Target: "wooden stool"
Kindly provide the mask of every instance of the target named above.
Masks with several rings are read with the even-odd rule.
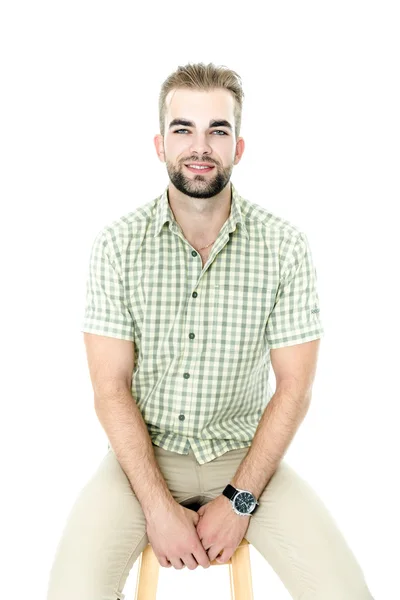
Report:
[[[241,542],[230,559],[225,563],[219,563],[215,560],[211,561],[211,566],[222,566],[229,565],[229,573],[231,597],[232,600],[253,600],[253,596],[249,547],[249,543],[244,537]],[[156,600],[160,564],[152,548],[151,544],[148,544],[139,557],[135,596],[135,600]],[[196,504],[192,504],[185,507],[197,511],[200,505]]]

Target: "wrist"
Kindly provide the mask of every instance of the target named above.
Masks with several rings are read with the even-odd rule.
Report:
[[[142,508],[145,518],[147,522],[153,521],[161,518],[167,519],[173,510],[179,505],[170,494],[170,496],[165,495],[164,497],[155,499],[154,498],[150,501],[145,502]]]

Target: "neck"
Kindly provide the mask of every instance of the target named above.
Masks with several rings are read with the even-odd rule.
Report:
[[[229,217],[231,209],[231,185],[229,184],[217,195],[210,198],[194,198],[181,193],[171,182],[168,188],[168,199],[171,210],[177,222],[181,228],[187,240],[195,247],[203,247],[215,241],[223,225]]]

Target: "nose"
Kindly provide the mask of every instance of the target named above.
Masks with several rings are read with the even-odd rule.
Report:
[[[207,140],[207,136],[205,134],[197,133],[199,134],[193,133],[191,137],[190,151],[199,155],[206,154],[211,154],[212,150]]]

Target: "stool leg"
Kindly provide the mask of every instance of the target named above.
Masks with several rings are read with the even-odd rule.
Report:
[[[251,565],[250,560],[249,545],[247,544],[238,547],[232,556],[229,563],[231,596],[232,600],[253,600],[253,596],[251,572]]]
[[[160,564],[150,544],[145,547],[138,560],[139,560],[136,584],[135,600],[156,600]]]

